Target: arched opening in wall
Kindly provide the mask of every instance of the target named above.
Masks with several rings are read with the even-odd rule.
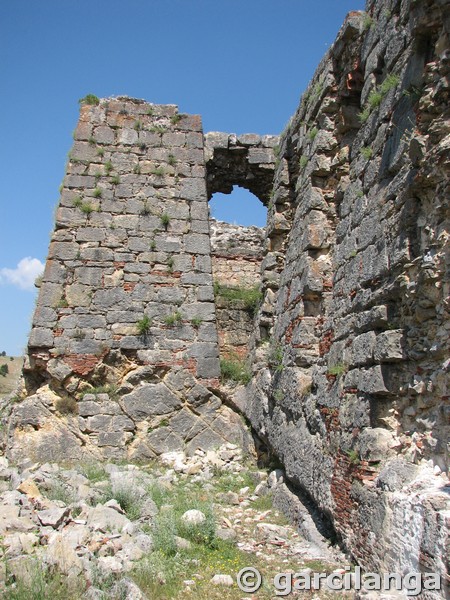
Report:
[[[216,220],[247,227],[253,225],[259,227],[265,227],[267,218],[267,209],[263,204],[256,196],[246,189],[235,185],[232,194],[214,193],[210,201],[210,215]]]
[[[261,301],[261,265],[264,255],[267,209],[257,197],[245,189],[234,186],[232,194],[214,193],[210,202],[210,228],[211,252],[219,346],[221,361],[221,371],[224,378],[244,383],[248,382],[249,372],[246,361],[249,353],[249,343],[254,327],[253,321]]]

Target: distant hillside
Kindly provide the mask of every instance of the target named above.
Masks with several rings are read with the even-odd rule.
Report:
[[[20,377],[23,363],[23,357],[18,357],[0,356],[0,371],[3,365],[7,365],[8,371],[5,377],[0,374],[0,397],[5,396],[14,390]]]

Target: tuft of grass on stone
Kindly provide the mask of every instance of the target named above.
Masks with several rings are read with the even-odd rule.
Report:
[[[249,383],[251,379],[251,373],[245,361],[236,356],[230,356],[228,357],[224,357],[220,359],[220,368],[222,381],[227,382],[232,382],[245,385]]]
[[[92,94],[87,94],[87,95],[79,100],[80,105],[81,104],[92,105],[98,105],[100,101],[98,97],[96,95]]]
[[[366,31],[372,27],[374,27],[373,26],[375,22],[373,18],[367,13],[364,13],[362,23],[364,32],[365,31]]]
[[[66,397],[59,398],[56,402],[56,409],[60,414],[65,415],[74,415],[78,413],[78,408],[77,404],[76,399],[70,396],[64,396]]]
[[[163,134],[167,131],[166,127],[162,126],[155,125],[149,130],[153,133]]]
[[[262,301],[262,294],[259,286],[246,287],[232,286],[228,286],[221,284],[216,281],[214,284],[214,292],[215,296],[228,300],[231,304],[236,303],[242,304],[244,309],[253,316],[255,315]]]
[[[175,311],[175,312],[169,315],[168,315],[164,318],[164,322],[167,326],[171,327],[176,325],[180,325],[182,322],[182,315],[179,311]]]
[[[151,174],[155,175],[156,176],[161,177],[165,175],[165,172],[164,167],[160,166],[159,166],[157,167],[156,167],[151,170]]]
[[[87,216],[88,218],[95,210],[95,208],[88,202],[83,202],[80,207],[81,212]]]
[[[316,137],[318,132],[318,129],[315,127],[314,127],[308,132],[308,136],[309,140],[313,141]]]
[[[167,213],[162,213],[160,217],[161,223],[166,230],[167,230],[169,223],[170,225],[171,218],[169,214]]]
[[[345,374],[348,370],[348,366],[346,364],[342,363],[336,363],[336,364],[328,368],[328,374],[334,376],[341,376]]]
[[[93,462],[91,463],[87,463],[81,466],[80,470],[83,475],[92,483],[96,483],[96,482],[108,480],[109,477],[102,464]]]
[[[369,160],[373,155],[373,151],[371,147],[362,147],[360,151],[362,156],[367,160]]]
[[[307,156],[303,155],[302,155],[299,160],[299,165],[302,170],[308,164],[309,160]]]
[[[142,319],[141,319],[136,323],[136,327],[138,332],[138,334],[143,336],[148,335],[149,332],[152,325],[152,320],[148,315],[144,315]]]
[[[174,115],[170,118],[171,123],[174,125],[178,123],[183,117],[183,115],[179,113],[178,113]]]

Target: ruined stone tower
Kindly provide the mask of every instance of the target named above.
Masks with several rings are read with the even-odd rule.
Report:
[[[199,117],[179,114],[175,106],[158,106],[124,97],[83,105],[68,166],[29,343],[25,377],[27,392],[10,410],[7,445],[10,456],[46,459],[77,458],[81,455],[145,459],[169,449],[211,447],[227,439],[245,444],[248,436],[240,416],[227,406],[239,407],[259,437],[284,465],[290,485],[320,511],[324,520],[360,564],[375,571],[435,571],[448,581],[449,300],[449,5],[437,0],[369,0],[366,13],[351,13],[318,68],[296,112],[280,137],[203,133]],[[233,393],[220,387],[219,355],[234,345],[230,311],[214,298],[213,277],[239,285],[232,268],[239,263],[261,285],[261,303],[252,319],[235,317],[249,344],[236,343],[252,374],[251,382]],[[244,233],[241,253],[221,244],[221,225],[209,224],[208,200],[215,191],[230,192],[234,184],[250,189],[268,208],[267,227],[258,234]]]

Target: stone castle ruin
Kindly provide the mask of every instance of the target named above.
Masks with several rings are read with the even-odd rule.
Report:
[[[350,13],[330,50],[326,53],[288,126],[279,137],[203,132],[200,117],[183,114],[173,105],[158,105],[123,97],[82,104],[64,181],[29,341],[22,395],[10,404],[5,444],[9,458],[60,461],[80,458],[146,460],[169,450],[213,448],[228,440],[251,448],[249,428],[284,466],[292,490],[312,504],[360,565],[375,571],[435,571],[448,583],[449,469],[449,145],[450,6],[441,0],[368,0],[367,11]],[[251,190],[269,210],[265,229],[236,227],[209,219],[208,201],[215,192],[230,193],[234,184]],[[228,356],[247,364],[249,382],[234,388],[222,385],[219,359]],[[257,305],[227,299],[219,288],[260,286]]]

